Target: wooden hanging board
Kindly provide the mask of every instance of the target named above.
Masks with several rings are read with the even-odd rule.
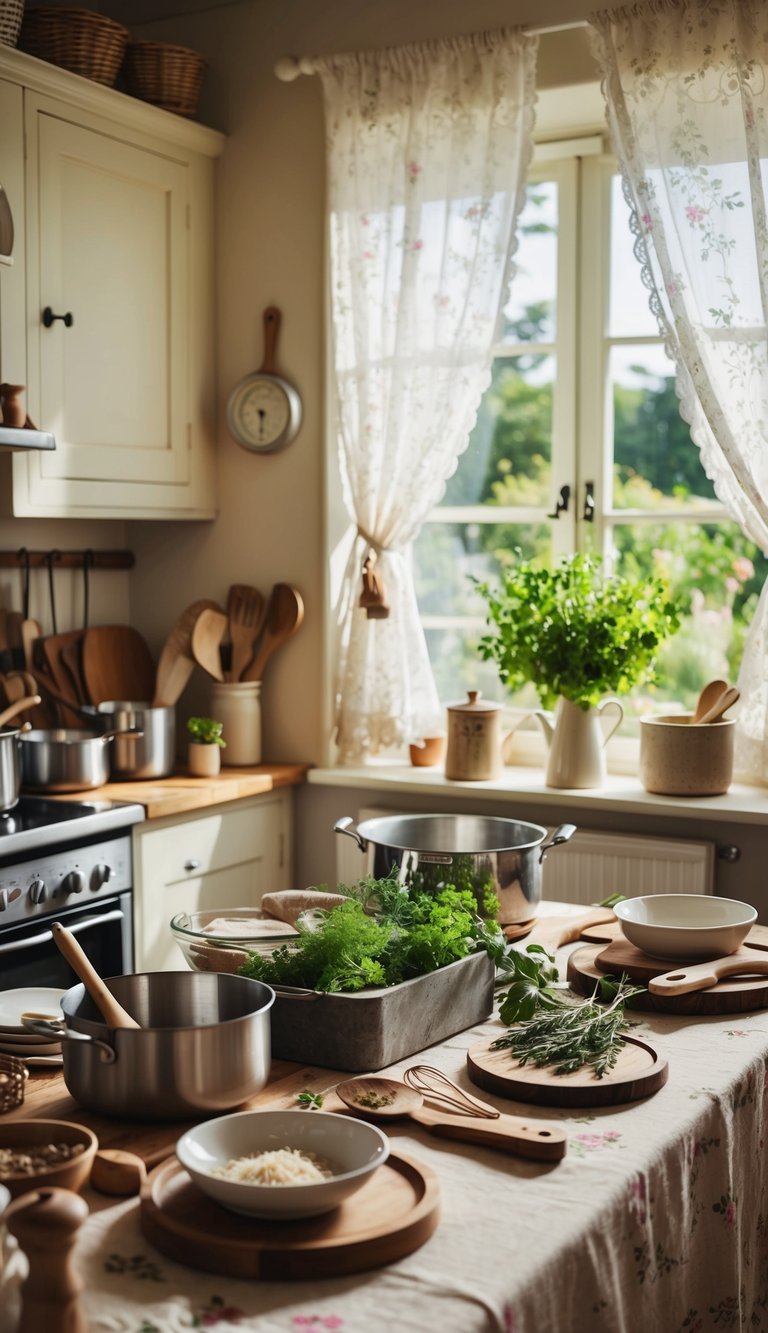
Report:
[[[82,643],[82,675],[91,702],[97,704],[107,701],[148,701],[153,698],[155,685],[155,667],[148,647],[142,636],[133,627],[125,625],[95,626],[85,631]]]
[[[431,1169],[406,1156],[391,1154],[365,1185],[333,1212],[314,1218],[286,1221],[252,1219],[229,1211],[201,1192],[174,1156],[151,1172],[141,1190],[140,1222],[143,1233],[164,1254],[185,1266],[239,1278],[270,1281],[313,1279],[352,1274],[387,1265],[416,1250],[432,1235],[439,1221],[440,1195],[438,1179]]]
[[[724,979],[709,989],[679,996],[659,996],[644,992],[627,1000],[627,1008],[662,1013],[705,1016],[747,1012],[768,1008],[768,976]],[[589,945],[574,951],[568,959],[567,979],[573,990],[582,996],[591,995],[600,978],[608,973],[617,975],[624,971],[641,982],[672,971],[675,963],[652,959],[624,941],[620,947],[618,942],[608,946]]]
[[[640,1038],[628,1037],[623,1039],[624,1047],[613,1069],[601,1079],[597,1079],[591,1070],[582,1069],[566,1075],[556,1075],[551,1067],[538,1068],[516,1062],[508,1049],[490,1050],[488,1042],[467,1052],[468,1077],[477,1085],[490,1092],[522,1102],[548,1106],[585,1107],[624,1104],[655,1093],[664,1085],[668,1076],[668,1064],[650,1044]]]
[[[589,926],[581,930],[581,939],[585,941],[608,944],[618,940],[625,941],[620,921]],[[751,928],[745,939],[744,944],[752,948],[763,950],[768,950],[768,927],[756,925]]]

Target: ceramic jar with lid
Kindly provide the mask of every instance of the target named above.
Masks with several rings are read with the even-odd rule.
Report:
[[[468,700],[447,706],[447,749],[445,765],[445,778],[458,781],[476,781],[496,779],[501,775],[504,764],[504,747],[511,733],[501,737],[501,708],[498,704],[482,700],[479,691],[468,691]]]

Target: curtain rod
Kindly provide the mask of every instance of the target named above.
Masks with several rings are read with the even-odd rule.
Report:
[[[308,56],[297,57],[293,56],[282,56],[274,63],[274,72],[277,78],[285,82],[291,82],[303,75],[314,75],[316,71],[316,57]],[[536,27],[524,28],[520,30],[531,35],[539,36],[586,28],[588,24],[586,20],[577,20],[572,22]]]

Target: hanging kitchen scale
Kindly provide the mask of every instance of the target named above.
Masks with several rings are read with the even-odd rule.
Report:
[[[260,368],[243,378],[230,393],[227,405],[227,421],[229,430],[239,445],[255,453],[271,453],[284,447],[296,437],[302,423],[302,400],[296,389],[276,371],[276,349],[281,317],[278,307],[268,307],[264,312],[264,358]]]

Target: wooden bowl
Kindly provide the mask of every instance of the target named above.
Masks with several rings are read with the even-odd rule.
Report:
[[[97,1136],[90,1130],[79,1123],[48,1119],[31,1119],[0,1124],[0,1149],[30,1150],[50,1144],[82,1145],[82,1150],[76,1156],[60,1163],[31,1173],[5,1175],[0,1162],[0,1183],[6,1187],[13,1198],[28,1191],[52,1185],[78,1192],[87,1183],[98,1144]]]

